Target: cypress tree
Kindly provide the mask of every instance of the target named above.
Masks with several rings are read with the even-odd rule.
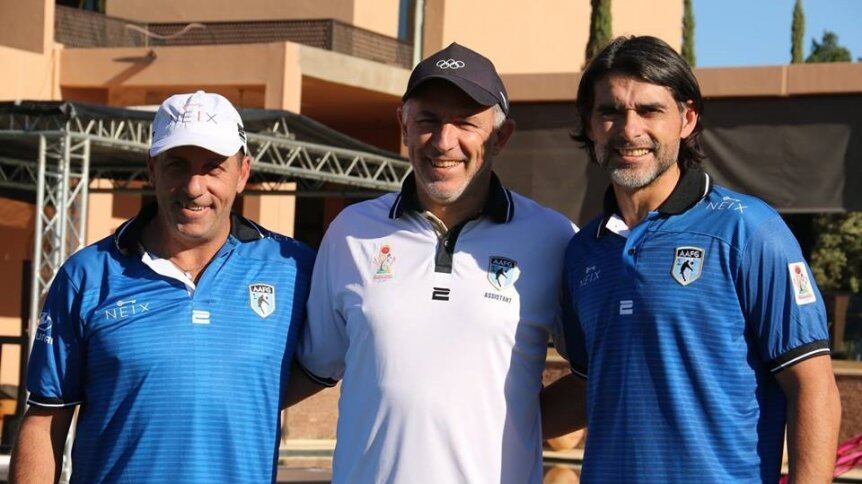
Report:
[[[611,0],[591,0],[591,17],[589,38],[585,54],[585,61],[588,62],[596,55],[610,42],[612,35]]]
[[[792,63],[804,63],[803,45],[805,26],[805,20],[801,0],[796,0],[793,12],[793,18],[791,32],[791,49]]]
[[[691,67],[695,67],[696,63],[696,59],[694,46],[695,42],[695,22],[693,9],[691,0],[684,0],[683,34],[681,55]]]

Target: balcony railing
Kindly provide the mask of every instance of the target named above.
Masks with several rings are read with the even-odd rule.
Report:
[[[194,23],[145,23],[128,21],[78,9],[57,5],[55,19],[55,40],[71,48],[175,46],[226,44],[261,43],[288,41],[341,53],[386,64],[410,68],[412,61],[412,44],[332,19]]]

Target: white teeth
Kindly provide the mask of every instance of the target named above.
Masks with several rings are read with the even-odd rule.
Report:
[[[648,154],[650,150],[645,148],[639,148],[635,149],[619,149],[618,151],[624,156],[642,156]]]
[[[205,207],[204,206],[200,206],[187,204],[183,206],[185,209],[193,211],[201,211],[205,209]]]
[[[431,164],[436,168],[447,168],[452,167],[457,165],[459,163],[456,161],[433,161],[432,159]]]

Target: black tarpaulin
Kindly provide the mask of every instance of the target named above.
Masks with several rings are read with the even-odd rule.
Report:
[[[781,98],[713,99],[705,102],[703,141],[708,157],[705,167],[717,182],[733,189],[760,197],[782,212],[811,213],[862,209],[862,94]],[[574,103],[521,103],[512,105],[512,115],[518,127],[509,145],[496,162],[496,169],[511,188],[561,212],[581,224],[598,214],[608,179],[598,167],[588,161],[586,153],[569,136],[576,122]]]

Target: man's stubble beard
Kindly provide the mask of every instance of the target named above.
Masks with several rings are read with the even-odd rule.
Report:
[[[621,187],[634,190],[647,187],[662,175],[677,162],[679,150],[679,144],[668,149],[654,143],[653,150],[655,162],[646,167],[633,169],[629,168],[620,168],[616,166],[611,166],[609,161],[616,147],[609,143],[603,150],[595,149],[596,162],[607,173],[614,184]]]
[[[489,153],[492,138],[489,138],[484,147],[482,165],[478,171],[474,173],[472,177],[456,188],[445,191],[437,188],[436,183],[425,180],[419,169],[414,171],[416,174],[416,183],[424,187],[426,194],[436,203],[447,205],[454,203],[463,198],[465,194],[476,181],[481,178],[485,178],[486,173],[489,177],[493,167],[494,156]],[[467,162],[465,161],[465,168]]]

